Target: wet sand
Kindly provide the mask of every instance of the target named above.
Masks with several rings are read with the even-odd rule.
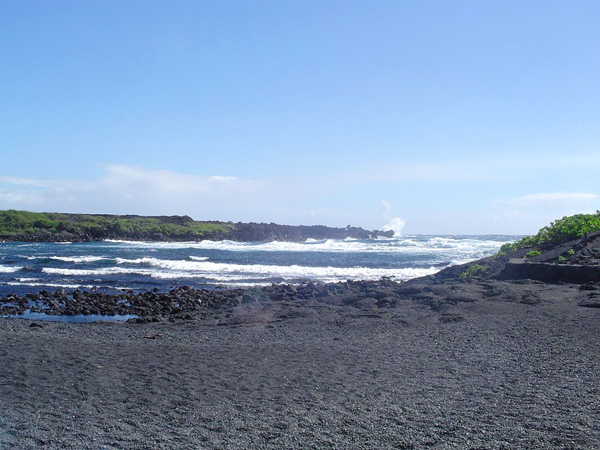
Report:
[[[600,449],[600,309],[579,307],[582,294],[577,285],[527,285],[496,282],[494,297],[482,295],[489,286],[470,282],[461,300],[433,308],[434,292],[426,303],[407,297],[393,307],[369,308],[314,302],[299,314],[285,313],[285,303],[265,302],[238,305],[229,315],[229,322],[112,323],[72,324],[0,319],[0,449],[385,449],[550,449]],[[535,302],[524,295],[534,290]]]

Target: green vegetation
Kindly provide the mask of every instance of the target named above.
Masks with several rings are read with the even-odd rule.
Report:
[[[536,250],[531,250],[533,251],[530,251],[526,254],[526,258],[531,258],[537,256],[538,256],[542,253],[541,252]]]
[[[467,269],[459,275],[459,278],[466,278],[480,274],[481,274],[489,269],[488,268],[484,266],[478,264],[474,264],[470,266]]]
[[[502,245],[497,255],[501,256],[511,251],[528,248],[539,247],[548,247],[560,245],[569,241],[583,237],[585,234],[600,230],[600,210],[593,214],[580,214],[564,217],[553,222],[548,226],[541,228],[536,235],[526,237],[514,243],[509,243]]]
[[[569,249],[568,251],[558,257],[558,262],[567,262],[570,257],[575,255],[575,253],[574,249]]]
[[[0,212],[0,235],[58,234],[70,234],[77,238],[88,239],[100,239],[112,237],[131,238],[142,238],[161,237],[169,239],[200,238],[213,234],[230,232],[234,227],[232,223],[204,222],[194,221],[190,218],[177,216],[169,217],[148,217],[48,213],[35,213],[24,211],[9,210]]]

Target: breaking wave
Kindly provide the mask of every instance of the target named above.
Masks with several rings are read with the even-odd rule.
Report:
[[[0,245],[0,294],[5,295],[16,290],[20,292],[37,292],[36,287],[79,288],[122,289],[117,286],[128,286],[132,289],[168,289],[172,286],[182,283],[197,287],[266,285],[272,283],[299,283],[304,281],[329,282],[364,279],[373,280],[388,277],[401,281],[432,274],[446,267],[467,262],[493,254],[505,243],[516,239],[508,236],[424,236],[405,235],[395,238],[368,240],[349,239],[341,240],[320,240],[310,239],[304,242],[247,242],[221,241],[181,242],[145,242],[113,241],[59,245],[48,243],[4,243]]]
[[[315,267],[294,265],[286,266],[255,264],[244,265],[240,264],[230,264],[201,261],[188,261],[162,260],[154,258],[143,258],[131,260],[118,258],[118,263],[122,265],[137,265],[146,267],[112,267],[92,269],[45,268],[41,271],[48,274],[76,277],[91,277],[127,274],[133,274],[163,279],[192,278],[201,278],[224,282],[251,280],[262,280],[266,282],[270,280],[289,281],[307,279],[323,281],[340,281],[350,279],[366,279],[371,280],[383,277],[393,277],[399,281],[435,273],[440,269],[434,267],[426,268],[414,268],[392,269],[357,267],[346,268],[332,267]]]
[[[263,243],[249,242],[240,242],[227,240],[219,241],[181,242],[148,242],[126,241],[105,241],[114,245],[128,247],[141,248],[218,250],[240,252],[325,252],[348,253],[364,252],[373,253],[392,253],[418,251],[438,252],[445,249],[476,253],[497,250],[504,241],[468,238],[446,237],[437,236],[427,237],[405,236],[400,238],[390,239],[367,240],[363,241],[354,239],[336,240],[319,240],[309,239],[304,242],[283,242],[275,241]]]
[[[52,259],[66,262],[81,263],[98,262],[97,261],[107,260],[110,259],[105,257],[99,256],[72,256],[68,257],[62,256],[51,256],[48,258]]]

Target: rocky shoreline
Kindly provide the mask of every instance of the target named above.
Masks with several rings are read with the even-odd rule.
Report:
[[[237,311],[254,304],[277,304],[283,318],[307,314],[319,306],[334,307],[347,307],[374,313],[391,309],[405,301],[417,301],[439,311],[461,302],[474,302],[481,298],[493,300],[500,297],[531,303],[543,291],[560,291],[563,285],[570,285],[570,296],[586,307],[600,307],[600,272],[597,264],[600,245],[600,232],[587,237],[585,242],[578,240],[539,254],[533,258],[523,258],[527,250],[520,250],[506,255],[490,257],[467,264],[448,268],[434,275],[401,283],[387,277],[377,281],[351,281],[327,284],[308,282],[297,285],[282,284],[248,289],[222,289],[206,290],[183,286],[162,293],[158,290],[137,292],[130,291],[115,294],[93,291],[43,291],[37,294],[11,295],[0,299],[0,316],[18,316],[28,312],[37,314],[73,316],[81,315],[122,316],[136,316],[132,321],[139,323],[184,321],[223,324],[230,323]],[[557,255],[569,253],[571,260],[557,262]]]
[[[346,312],[353,309],[355,313],[378,315],[387,314],[402,303],[415,302],[430,307],[433,311],[444,312],[459,303],[472,303],[484,299],[490,301],[508,299],[516,303],[539,304],[545,295],[567,296],[582,307],[600,308],[600,282],[591,281],[581,284],[554,284],[530,279],[494,280],[484,279],[452,280],[434,276],[401,283],[386,279],[375,281],[351,281],[340,283],[322,284],[309,282],[298,285],[273,285],[265,288],[206,290],[184,286],[173,289],[168,292],[150,291],[109,294],[91,291],[43,291],[38,294],[12,295],[0,299],[0,316],[17,317],[34,313],[38,319],[44,315],[73,317],[72,321],[77,321],[77,316],[104,316],[107,321],[113,316],[133,317],[128,322],[139,323],[166,322],[179,323],[183,322],[222,325],[236,325],[248,320],[243,316],[249,309],[277,309],[277,314],[268,318],[270,322],[310,316],[322,310]]]

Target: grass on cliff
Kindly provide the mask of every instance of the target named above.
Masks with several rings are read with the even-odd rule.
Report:
[[[232,225],[225,223],[199,222],[190,219],[179,221],[182,223],[170,223],[169,218],[141,217],[124,218],[119,216],[109,216],[78,214],[40,213],[12,210],[0,211],[0,234],[8,235],[19,234],[52,234],[66,232],[81,236],[96,232],[108,231],[116,235],[125,237],[129,235],[140,234],[148,235],[159,234],[167,237],[190,236],[202,236],[210,233],[231,231]]]
[[[575,239],[581,238],[586,234],[600,230],[600,210],[593,214],[579,214],[571,216],[567,216],[554,221],[549,225],[540,229],[536,235],[525,237],[514,243],[505,244],[500,248],[499,253],[501,255],[515,250],[528,248],[557,246]]]

